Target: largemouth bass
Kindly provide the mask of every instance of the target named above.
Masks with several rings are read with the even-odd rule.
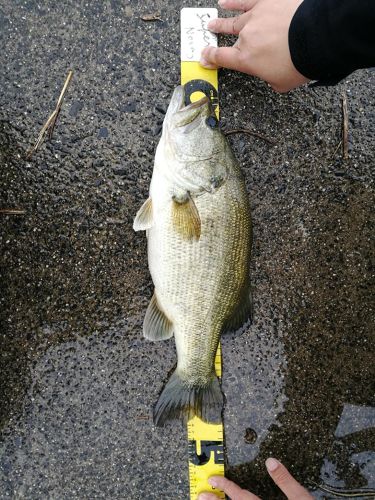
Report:
[[[137,213],[133,226],[135,230],[146,230],[148,242],[148,262],[155,289],[144,319],[143,331],[146,338],[155,341],[175,337],[178,360],[177,367],[164,388],[154,409],[154,423],[160,425],[173,418],[185,418],[195,414],[205,421],[216,422],[220,420],[223,403],[223,396],[214,368],[214,360],[220,337],[223,332],[238,329],[251,315],[251,299],[249,273],[251,238],[250,207],[243,176],[226,139],[220,130],[208,97],[185,106],[184,87],[180,86],[175,89],[164,120],[161,139],[157,147],[149,197]]]

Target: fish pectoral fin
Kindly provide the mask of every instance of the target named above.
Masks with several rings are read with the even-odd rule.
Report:
[[[173,226],[179,235],[188,240],[194,239],[198,240],[200,238],[201,230],[201,220],[196,205],[188,192],[185,197],[181,201],[174,197],[172,200],[172,218]]]
[[[172,322],[168,319],[164,312],[159,308],[156,297],[154,293],[146,312],[143,325],[143,329],[144,337],[150,340],[155,341],[163,340],[171,338],[173,335],[173,326]]]
[[[236,332],[249,318],[252,323],[253,315],[253,304],[251,286],[249,280],[243,288],[237,305],[235,309],[232,314],[225,323],[223,329],[223,333]]]
[[[143,204],[137,213],[133,225],[133,229],[136,231],[145,230],[151,228],[153,220],[152,200],[150,196]]]

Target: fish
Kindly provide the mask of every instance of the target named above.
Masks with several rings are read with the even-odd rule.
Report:
[[[209,423],[220,422],[225,399],[213,366],[221,334],[238,330],[252,315],[252,303],[250,277],[250,262],[252,231],[249,200],[242,171],[220,127],[209,98],[205,96],[196,102],[185,104],[185,87],[179,85],[173,92],[164,120],[161,137],[156,149],[154,165],[148,198],[137,212],[133,225],[135,231],[146,230],[149,268],[154,286],[154,293],[145,314],[143,326],[143,336],[152,341],[166,340],[174,336],[177,354],[177,366],[162,391],[153,411],[154,425],[161,426],[173,419],[185,420],[195,415]]]

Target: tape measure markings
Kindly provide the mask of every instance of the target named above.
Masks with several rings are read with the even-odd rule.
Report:
[[[210,99],[218,119],[219,117],[218,76],[217,70],[208,70],[200,66],[199,62],[201,50],[208,45],[217,46],[217,36],[208,31],[207,26],[208,22],[218,16],[217,9],[213,8],[182,8],[181,13],[181,84],[185,85],[186,97],[186,104],[199,100],[203,94],[207,95]],[[197,495],[203,491],[214,491],[221,499],[225,499],[225,494],[216,490],[209,485],[208,478],[213,475],[219,475],[224,476],[225,468],[224,441],[224,434],[223,423],[215,424],[208,424],[195,416],[187,422],[189,468],[190,500],[197,500]],[[221,350],[220,343],[215,358],[215,370],[218,377],[222,375]]]

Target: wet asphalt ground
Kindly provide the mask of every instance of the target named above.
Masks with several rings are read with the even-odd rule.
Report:
[[[143,339],[141,331],[144,313],[153,290],[147,267],[145,236],[132,230],[132,219],[147,195],[156,144],[171,91],[179,81],[179,10],[188,3],[172,1],[41,2],[0,0],[0,209],[24,209],[24,215],[1,215],[1,405],[0,498],[57,499],[188,499],[186,430],[178,422],[164,429],[154,429],[151,418],[152,407],[175,361],[174,340],[154,344]],[[220,74],[222,128],[244,128],[259,131],[277,143],[273,145],[255,137],[237,134],[229,139],[245,173],[254,226],[252,266],[255,317],[253,325],[223,339],[223,389],[226,395],[225,422],[228,476],[266,499],[284,498],[267,477],[263,462],[270,455],[280,458],[316,498],[323,498],[313,482],[348,487],[375,486],[375,389],[373,284],[374,172],[374,72],[362,69],[334,88],[305,88],[279,96],[258,80],[226,70]],[[29,160],[24,157],[55,104],[69,68],[75,71],[52,139]],[[349,118],[349,159],[344,161],[340,144],[342,127],[341,94],[347,95]],[[159,12],[162,21],[146,23],[139,16]]]

